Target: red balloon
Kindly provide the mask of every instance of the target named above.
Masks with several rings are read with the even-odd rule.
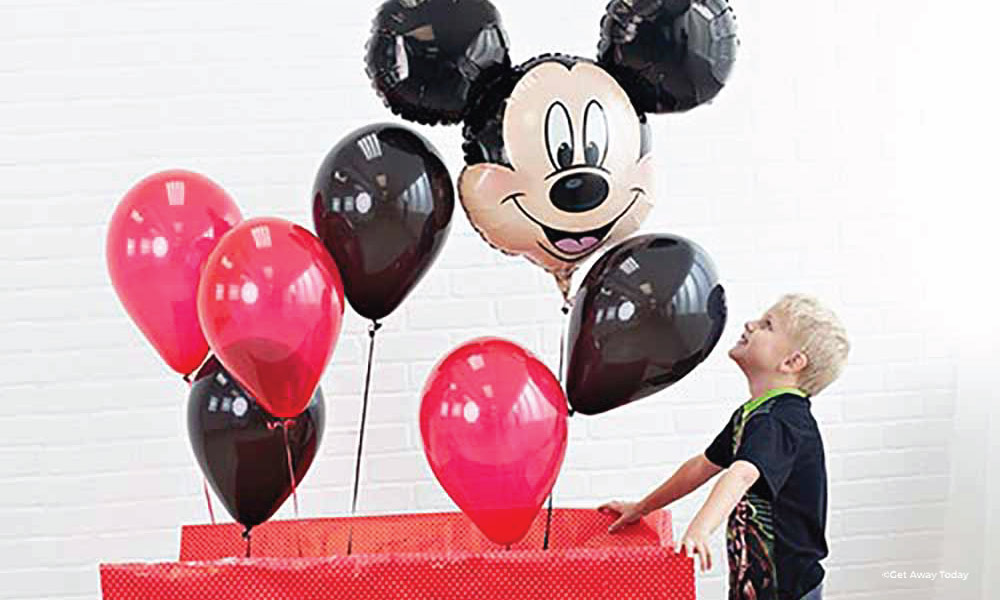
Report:
[[[518,345],[497,338],[482,338],[465,343],[445,357],[432,371],[424,389],[420,414],[424,450],[435,476],[449,495],[487,537],[499,544],[512,544],[523,538],[555,482],[565,454],[567,438],[567,401],[558,381],[543,363]]]
[[[181,375],[189,375],[197,369],[207,355],[208,346],[198,320],[196,297],[202,266],[222,236],[243,219],[233,199],[220,187],[204,176],[187,171],[171,170],[149,176],[131,188],[119,203],[111,218],[106,241],[106,258],[112,284],[127,312],[167,364]]]
[[[198,311],[209,345],[229,372],[273,415],[280,418],[293,418],[305,410],[330,359],[340,332],[344,309],[343,285],[337,268],[320,241],[306,229],[279,218],[256,218],[244,222],[227,234],[208,258],[198,293]]]

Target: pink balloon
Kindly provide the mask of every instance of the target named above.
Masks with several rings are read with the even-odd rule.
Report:
[[[237,205],[224,190],[206,177],[188,171],[172,170],[150,175],[131,188],[119,203],[111,218],[106,241],[106,258],[112,284],[127,312],[156,350],[172,369],[183,375],[189,375],[197,369],[207,354],[208,346],[198,320],[196,298],[201,269],[208,256],[223,235],[243,219]]]
[[[273,416],[292,419],[306,408],[332,355],[340,331],[344,309],[344,292],[338,269],[320,241],[306,229],[279,218],[256,218],[244,222],[227,234],[208,258],[198,293],[198,311],[209,345],[227,369]]]
[[[468,342],[450,353],[434,368],[424,388],[420,413],[421,431],[425,453],[435,475],[448,494],[485,535],[498,544],[512,544],[523,538],[556,480],[564,457],[567,439],[567,401],[558,381],[548,368],[531,354],[516,344],[496,338],[482,338]]]

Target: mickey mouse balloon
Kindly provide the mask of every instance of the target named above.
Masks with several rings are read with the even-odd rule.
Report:
[[[367,48],[367,72],[387,105],[404,118],[430,124],[464,122],[466,167],[458,180],[460,199],[473,225],[488,243],[507,254],[522,255],[552,273],[567,297],[570,277],[579,264],[602,247],[634,233],[651,209],[654,196],[650,136],[644,113],[682,112],[712,99],[726,83],[738,44],[733,14],[726,0],[612,0],[602,21],[598,60],[552,54],[532,58],[520,66],[511,67],[507,37],[496,9],[486,0],[389,0],[380,7]]]

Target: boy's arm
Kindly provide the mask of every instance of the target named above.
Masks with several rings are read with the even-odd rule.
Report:
[[[644,515],[664,507],[685,496],[698,488],[721,471],[722,469],[708,460],[703,453],[689,459],[676,471],[674,475],[640,501],[637,506]]]
[[[614,533],[626,525],[638,521],[642,516],[668,505],[692,492],[721,471],[722,469],[708,460],[703,453],[689,459],[666,481],[637,503],[610,502],[598,508],[603,512],[610,511],[621,515],[609,528],[609,533]]]
[[[700,555],[701,571],[710,570],[712,564],[708,544],[710,535],[729,515],[750,488],[760,476],[759,470],[752,463],[742,460],[737,460],[716,483],[705,503],[693,519],[681,541],[681,550],[685,551],[689,556],[693,553]]]

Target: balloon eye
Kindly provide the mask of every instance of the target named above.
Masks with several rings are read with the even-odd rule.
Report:
[[[602,165],[606,157],[608,148],[608,131],[606,115],[602,106],[595,99],[588,104],[585,114],[584,123],[585,160],[588,165],[595,166]]]
[[[557,154],[557,160],[560,167],[565,168],[572,164],[573,156],[573,150],[572,146],[564,142],[559,147]]]
[[[550,106],[546,118],[546,143],[550,161],[556,170],[568,169],[573,163],[574,153],[574,143],[572,126],[568,111],[563,104],[557,101]]]

